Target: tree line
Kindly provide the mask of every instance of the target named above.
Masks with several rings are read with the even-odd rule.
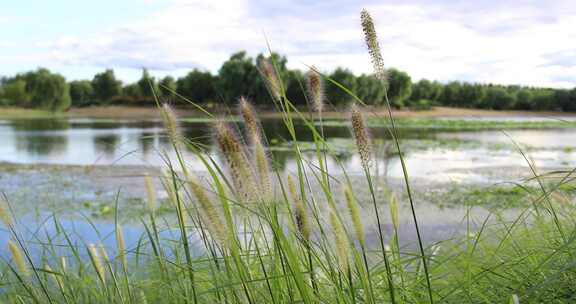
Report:
[[[0,78],[0,105],[61,111],[72,107],[82,107],[96,105],[154,105],[154,94],[175,104],[187,104],[181,96],[198,103],[218,105],[234,104],[239,96],[249,97],[256,105],[270,105],[269,91],[257,68],[264,59],[272,61],[282,81],[283,87],[289,100],[298,105],[306,105],[306,74],[299,70],[287,69],[287,58],[278,54],[267,56],[260,54],[253,59],[244,52],[237,52],[224,62],[215,76],[209,72],[196,69],[177,79],[171,76],[157,79],[144,69],[140,80],[134,83],[123,84],[115,75],[112,68],[97,74],[90,80],[78,80],[67,82],[63,76],[43,68],[9,77]],[[425,109],[435,105],[457,107],[503,110],[511,109],[522,110],[547,110],[576,111],[576,88],[570,90],[509,85],[469,83],[454,81],[445,84],[424,79],[413,83],[411,77],[405,72],[395,69],[388,69],[388,85],[384,85],[372,75],[364,74],[357,76],[347,69],[339,67],[326,76],[345,87],[366,103],[372,105],[383,105],[386,89],[392,106],[399,108]],[[348,104],[352,99],[349,94],[330,81],[325,81],[325,94],[327,102],[335,106]]]

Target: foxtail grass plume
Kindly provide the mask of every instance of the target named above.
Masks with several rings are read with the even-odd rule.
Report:
[[[49,276],[54,282],[54,283],[58,285],[60,289],[64,289],[64,285],[61,275],[55,273],[55,271],[49,266],[51,265],[46,264],[44,268],[48,271]]]
[[[307,72],[307,82],[306,82],[309,100],[313,108],[317,113],[322,113],[324,106],[324,86],[322,78],[320,74],[314,66]]]
[[[30,272],[29,269],[26,264],[23,254],[20,249],[18,245],[13,241],[12,240],[8,240],[8,245],[10,253],[19,273],[19,275],[24,276],[29,276]]]
[[[349,269],[349,245],[346,233],[339,219],[333,210],[330,213],[330,224],[331,224],[335,240],[337,255],[338,263],[343,273],[347,273]]]
[[[147,196],[147,205],[148,211],[153,215],[155,211],[157,206],[157,202],[156,193],[154,189],[152,178],[147,174],[145,176],[145,185]]]
[[[381,52],[373,20],[368,11],[364,9],[361,12],[361,19],[362,29],[364,33],[366,45],[372,62],[374,71],[377,78],[385,84],[389,83],[388,82],[388,77],[387,72],[384,65],[384,61]]]
[[[13,220],[9,210],[7,202],[3,199],[1,195],[0,196],[0,221],[7,227],[12,226],[13,224]]]
[[[214,203],[210,199],[207,194],[205,190],[199,183],[195,178],[191,177],[188,183],[191,191],[194,195],[196,197],[201,215],[206,226],[212,237],[220,243],[220,244],[225,245],[227,240],[227,235],[225,230],[225,226],[217,209]]]
[[[175,113],[171,106],[164,102],[161,109],[161,116],[167,133],[170,140],[173,145],[177,145],[178,141],[180,137],[179,124]]]
[[[260,196],[255,181],[252,170],[245,154],[243,145],[240,142],[234,131],[225,123],[220,122],[215,125],[216,139],[220,150],[224,157],[235,188],[236,194],[238,198],[245,202],[253,202]]]
[[[303,201],[301,196],[297,190],[297,188],[290,174],[287,178],[288,188],[289,192],[293,202],[294,209],[293,211],[296,225],[299,232],[304,240],[308,241],[310,240],[311,230],[310,224],[306,207]]]
[[[122,267],[125,272],[127,272],[127,263],[126,248],[122,226],[118,225],[116,228],[116,237],[118,252],[119,257]]]
[[[398,231],[399,227],[399,211],[397,199],[394,193],[390,193],[389,206],[392,223],[395,230]]]
[[[273,65],[269,59],[263,59],[260,61],[259,68],[260,72],[266,83],[272,97],[277,101],[281,101],[281,92],[282,88],[275,69]]]
[[[370,167],[371,159],[371,143],[370,138],[363,115],[355,104],[351,107],[351,119],[352,129],[356,143],[357,148],[360,156],[363,168],[366,170]]]
[[[356,237],[362,247],[365,247],[365,237],[364,228],[361,217],[360,213],[359,206],[349,186],[344,187],[344,192],[347,205],[352,221],[355,232]]]
[[[90,257],[93,266],[99,279],[103,284],[106,280],[105,271],[100,257],[98,251],[97,247],[93,244],[89,244],[88,247],[88,253]]]
[[[273,198],[271,182],[269,174],[270,170],[269,165],[269,160],[264,148],[262,137],[262,133],[259,122],[253,107],[246,98],[241,97],[239,103],[239,108],[245,124],[248,139],[254,150],[254,160],[258,175],[258,180],[259,184],[262,188],[263,196],[263,201],[269,201]]]

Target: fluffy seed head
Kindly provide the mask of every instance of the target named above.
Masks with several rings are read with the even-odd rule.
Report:
[[[361,12],[361,22],[363,33],[364,31],[366,45],[372,62],[376,77],[386,84],[388,79],[386,70],[384,66],[384,62],[378,40],[373,20],[368,11],[364,9]]]
[[[49,272],[49,275],[50,277],[54,282],[56,284],[62,289],[64,286],[61,276],[56,274],[48,264],[46,264],[44,268]]]
[[[148,211],[153,214],[154,214],[155,210],[156,210],[157,202],[156,193],[154,189],[153,182],[150,176],[149,175],[145,175],[145,185],[147,196],[147,203]]]
[[[254,145],[257,142],[261,141],[261,133],[258,120],[256,115],[254,109],[247,99],[243,97],[240,97],[239,102],[239,111],[243,118],[246,129],[247,134],[250,144]]]
[[[334,212],[330,212],[330,221],[333,231],[336,246],[338,262],[341,268],[342,272],[347,273],[349,268],[349,246],[347,237],[343,227],[342,226],[340,221]]]
[[[172,144],[176,144],[180,138],[180,134],[178,121],[175,113],[171,106],[170,107],[167,103],[163,103],[161,110],[161,114],[165,129]]]
[[[13,241],[12,240],[8,240],[8,246],[12,256],[14,263],[15,263],[20,275],[25,276],[29,276],[30,272],[28,268],[24,259],[24,257],[20,249],[17,244]]]
[[[192,193],[193,193],[197,200],[202,217],[203,218],[208,230],[214,239],[218,241],[223,245],[227,244],[226,243],[227,237],[225,230],[224,231],[225,226],[218,211],[216,207],[210,199],[207,194],[205,190],[199,183],[195,178],[191,177],[189,183],[188,183]]]
[[[310,240],[311,230],[308,216],[305,205],[302,199],[300,194],[298,193],[297,188],[291,176],[292,175],[288,175],[287,181],[288,185],[288,189],[293,202],[294,208],[294,216],[296,225],[299,232],[304,240],[308,241]]]
[[[319,113],[322,112],[324,105],[324,86],[322,78],[319,72],[313,67],[307,72],[307,87],[309,98],[314,110]]]
[[[362,221],[358,204],[349,186],[345,186],[344,190],[347,206],[349,210],[356,236],[361,246],[365,248],[365,238],[364,227]]]
[[[9,211],[8,205],[4,199],[0,195],[0,220],[6,227],[13,225],[13,220],[11,215]]]
[[[351,109],[351,119],[352,129],[356,143],[357,148],[361,159],[362,165],[364,169],[368,169],[370,165],[371,161],[371,148],[370,137],[362,114],[356,105],[353,105]]]
[[[224,157],[236,191],[238,198],[245,202],[255,202],[259,195],[252,170],[248,162],[242,145],[234,132],[229,126],[224,123],[218,122],[215,127],[216,133],[216,139],[221,152]]]
[[[280,82],[277,76],[276,71],[272,63],[268,59],[264,59],[260,61],[259,69],[264,79],[273,98],[278,101],[281,100],[281,89]]]
[[[123,231],[121,226],[119,224],[116,229],[116,238],[118,250],[120,261],[124,271],[126,272],[127,270],[127,264],[126,249]]]
[[[97,249],[95,245],[93,244],[89,244],[88,247],[88,252],[93,266],[101,282],[104,283],[105,281],[105,271]]]

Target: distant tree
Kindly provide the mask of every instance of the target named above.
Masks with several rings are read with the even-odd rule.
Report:
[[[143,95],[141,88],[141,86],[137,83],[133,83],[127,85],[122,88],[122,95],[126,96],[127,97],[135,98],[137,99],[142,97]]]
[[[205,72],[195,69],[183,77],[178,79],[176,83],[177,93],[189,99],[194,102],[201,102],[216,101],[216,89],[215,91],[216,78],[209,72]]]
[[[259,97],[257,95],[259,83],[262,83],[259,73],[252,58],[247,56],[245,52],[239,52],[232,55],[227,61],[223,63],[218,73],[217,90],[221,95],[226,103],[234,103],[237,98],[241,96],[246,96],[252,98]]]
[[[158,87],[155,78],[151,76],[150,75],[147,69],[144,68],[142,71],[142,75],[140,79],[137,83],[140,89],[140,91],[143,97],[152,98],[154,97],[154,92],[158,92]]]
[[[385,87],[383,83],[378,79],[372,75],[363,74],[356,79],[357,85],[356,93],[358,98],[362,100],[367,104],[376,105],[380,105],[384,104]]]
[[[537,89],[533,90],[532,105],[532,110],[541,110],[539,111],[547,110],[551,110],[555,108],[554,91],[549,89]]]
[[[289,101],[295,104],[300,105],[306,105],[305,87],[304,89],[305,83],[305,78],[303,74],[298,70],[290,70],[285,77],[287,84],[286,91],[286,95]]]
[[[160,82],[159,87],[160,95],[165,98],[170,99],[174,98],[175,94],[176,91],[177,93],[177,84],[175,80],[172,76],[165,76]]]
[[[18,106],[25,107],[30,105],[31,96],[26,92],[26,83],[23,79],[20,79],[7,82],[3,85],[3,91],[1,96],[0,94],[0,104],[5,105]]]
[[[400,108],[405,106],[405,101],[410,97],[412,88],[412,84],[410,76],[405,72],[394,69],[388,69],[388,96],[392,105],[392,106]]]
[[[58,74],[51,73],[48,69],[41,68],[40,69],[17,76],[16,78],[20,80],[24,80],[26,84],[26,92],[30,97],[30,106],[53,111],[60,111],[65,110],[70,107],[71,104],[68,85],[64,77]]]
[[[514,107],[515,109],[522,110],[528,110],[532,109],[533,105],[532,97],[533,97],[532,91],[526,88],[522,88],[516,92],[516,103]]]
[[[480,106],[484,99],[486,92],[483,86],[479,84],[463,83],[460,89],[459,100],[456,100],[455,105],[461,107],[472,108]]]
[[[73,106],[86,106],[90,104],[93,100],[94,91],[91,82],[86,80],[81,80],[79,81],[71,81],[69,84],[71,101]]]
[[[111,97],[119,96],[122,92],[122,85],[120,81],[116,80],[113,70],[109,69],[104,72],[96,74],[92,80],[92,84],[94,91],[94,95],[97,100],[102,103],[110,101]]]
[[[339,67],[331,74],[330,73],[330,78],[334,81],[352,92],[356,92],[357,86],[356,77],[350,70]],[[326,97],[329,102],[335,105],[344,104],[354,99],[346,92],[331,82],[327,81],[325,86],[326,90]]]
[[[491,86],[486,89],[486,94],[484,98],[483,104],[487,108],[493,109],[495,110],[510,109],[514,106],[515,100],[515,95],[511,94],[504,88],[500,86]]]
[[[462,86],[460,82],[454,81],[447,84],[443,87],[443,91],[441,96],[440,99],[441,104],[451,106],[455,106],[459,104],[461,99],[461,88]]]

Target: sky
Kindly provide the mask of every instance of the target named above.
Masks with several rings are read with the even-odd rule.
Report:
[[[222,63],[234,52],[245,49],[251,57],[266,51],[268,42],[272,50],[288,56],[289,68],[305,69],[312,65],[327,73],[340,65],[358,74],[372,71],[360,26],[359,14],[362,8],[368,9],[374,18],[386,65],[407,71],[415,81],[424,78],[446,82],[453,80],[488,83],[515,84],[563,88],[576,87],[576,6],[573,0],[489,0],[475,1],[423,0],[332,0],[328,1],[292,0],[101,0],[97,1],[63,0],[0,0],[0,75],[10,75],[44,66],[71,79],[91,79],[94,74],[108,68],[113,68],[120,79],[131,83],[139,78],[144,67],[157,77],[168,75],[180,76],[195,68],[216,72]]]

